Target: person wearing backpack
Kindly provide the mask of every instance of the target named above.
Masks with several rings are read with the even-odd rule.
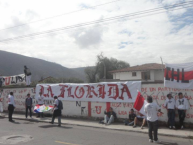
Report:
[[[57,116],[58,118],[58,126],[61,126],[61,110],[63,109],[63,105],[61,100],[60,99],[59,101],[57,96],[54,96],[54,105],[53,112],[52,121],[49,123],[54,124],[54,121]]]
[[[32,76],[30,69],[26,67],[28,66],[24,66],[24,71],[26,82],[26,86],[30,86],[31,82],[31,74]]]

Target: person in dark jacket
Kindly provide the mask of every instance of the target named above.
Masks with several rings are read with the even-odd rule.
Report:
[[[129,119],[126,119],[125,121],[125,125],[129,125],[130,126],[134,125],[134,120],[136,116],[136,114],[135,114],[133,109],[130,110]]]
[[[32,110],[31,112],[32,104],[32,97],[31,99],[30,94],[27,94],[27,97],[25,101],[26,112],[25,116],[26,114],[26,120],[28,116],[28,109],[30,112],[30,116],[32,119]]]
[[[110,124],[114,122],[117,118],[116,114],[113,110],[113,108],[110,108],[109,112],[106,112],[105,110],[104,115],[105,113],[104,119],[104,123],[109,125]]]

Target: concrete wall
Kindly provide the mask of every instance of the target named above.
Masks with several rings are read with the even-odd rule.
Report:
[[[114,103],[86,102],[81,102],[63,101],[64,109],[61,113],[65,116],[78,117],[103,117],[104,113],[104,109],[105,110],[110,107],[113,107],[114,110],[117,114],[118,118],[128,118],[129,112],[132,107],[133,109],[133,103]],[[183,92],[188,100],[189,100],[191,107],[187,112],[185,122],[193,123],[193,89],[191,90],[186,90],[172,89],[166,88],[161,84],[142,84],[142,87],[141,92],[145,98],[148,95],[152,95],[155,101],[157,100],[158,104],[161,105],[162,112],[164,113],[163,115],[159,116],[159,120],[163,121],[167,121],[167,114],[166,110],[163,106],[166,96],[169,92],[172,92],[173,96],[177,98],[177,94],[179,91]],[[15,111],[20,111],[24,112],[25,110],[24,101],[27,94],[28,93],[30,93],[33,99],[35,96],[35,88],[11,88],[9,89],[2,89],[4,90],[0,94],[4,99],[3,103],[4,109],[5,110],[7,110],[7,101],[8,101],[7,97],[10,91],[14,92],[16,107]],[[45,101],[45,104],[53,104],[53,101]],[[178,115],[176,111],[176,120],[178,120]],[[33,100],[35,105],[36,103],[35,99],[34,98]]]

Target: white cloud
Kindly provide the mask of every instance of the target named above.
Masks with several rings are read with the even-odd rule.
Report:
[[[191,60],[192,56],[191,52],[193,45],[193,21],[190,16],[183,15],[190,11],[189,9],[184,9],[171,12],[167,12],[159,14],[135,19],[127,18],[117,21],[104,22],[104,24],[87,26],[76,29],[71,29],[32,38],[4,43],[0,43],[0,49],[7,51],[38,58],[54,62],[59,63],[67,67],[72,67],[90,66],[95,64],[97,54],[104,51],[104,55],[108,57],[112,57],[129,62],[132,65],[154,62],[161,63],[160,56],[162,56],[164,62],[174,63],[179,62],[186,62]],[[137,12],[159,7],[165,5],[173,4],[183,2],[179,0],[165,0],[161,1],[143,0],[121,0],[117,2],[87,10],[58,17],[37,23],[33,23],[28,26],[8,30],[0,31],[0,40],[11,37],[16,37],[21,35],[45,31],[51,29],[59,28],[77,24],[106,18],[124,14]],[[0,25],[0,29],[8,27],[22,23],[34,21],[48,17],[77,10],[81,8],[81,6],[93,6],[108,2],[110,0],[89,0],[79,1],[75,0],[69,1],[57,0],[53,1],[37,0],[31,1],[19,0],[17,1],[4,1],[0,3],[0,16],[2,19]],[[122,44],[125,47],[119,50],[121,42],[128,42],[128,45]]]

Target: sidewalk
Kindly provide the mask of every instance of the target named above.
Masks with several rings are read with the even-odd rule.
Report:
[[[61,121],[63,125],[67,124],[70,125],[74,125],[88,127],[97,128],[101,128],[114,130],[125,131],[129,131],[143,133],[148,133],[148,131],[147,127],[144,127],[144,129],[142,129],[139,127],[134,128],[131,126],[125,126],[123,122],[123,124],[114,124],[106,126],[107,125],[99,124],[97,121],[83,120],[74,119],[62,118],[62,121]],[[182,130],[171,130],[167,128],[159,128],[159,135],[167,136],[171,136],[183,138],[189,138],[193,139],[193,130],[186,130],[188,129]],[[46,117],[44,118],[39,118],[27,119],[27,120],[31,121],[46,122],[50,122],[51,120],[51,116],[50,118]],[[14,114],[13,116],[13,120],[14,119],[26,120],[24,115],[18,114]],[[6,117],[7,119],[8,115],[6,113],[4,117]],[[55,120],[55,123],[57,123],[57,117]]]

